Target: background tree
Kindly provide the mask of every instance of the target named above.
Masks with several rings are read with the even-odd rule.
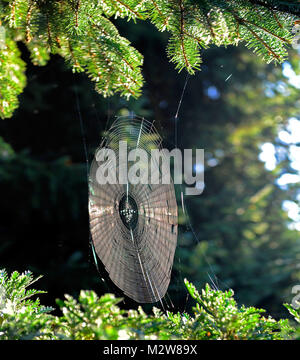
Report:
[[[195,239],[181,212],[180,219],[182,225],[169,294],[175,306],[181,309],[188,306],[183,281],[184,276],[200,287],[211,278],[221,288],[233,287],[239,302],[265,307],[276,316],[282,309],[282,302],[290,302],[290,288],[300,278],[296,266],[299,261],[299,233],[288,228],[288,218],[281,206],[284,199],[296,199],[298,188],[280,189],[275,180],[284,172],[288,171],[289,161],[283,159],[274,171],[268,172],[258,157],[261,143],[269,142],[278,143],[277,134],[279,126],[284,126],[290,116],[299,116],[297,91],[282,74],[281,67],[265,64],[243,47],[217,48],[211,37],[211,48],[201,52],[202,69],[189,79],[181,109],[178,126],[179,144],[182,148],[198,147],[206,150],[205,191],[201,197],[187,200],[187,207],[199,244]],[[143,74],[145,81],[143,93],[138,100],[126,100],[116,96],[106,100],[97,95],[85,74],[74,75],[65,68],[64,61],[58,54],[52,56],[44,68],[34,67],[30,61],[32,53],[22,34],[25,29],[8,28],[6,17],[1,20],[11,37],[25,40],[19,44],[20,64],[26,63],[27,87],[20,97],[21,105],[12,118],[0,123],[1,141],[0,191],[2,200],[0,233],[1,239],[0,260],[3,268],[23,270],[29,269],[46,275],[42,285],[54,297],[61,297],[66,292],[74,294],[81,288],[95,288],[100,294],[109,283],[103,271],[104,283],[100,282],[88,246],[87,190],[82,139],[74,90],[78,95],[81,114],[83,115],[90,156],[99,144],[101,133],[112,116],[133,111],[156,122],[170,147],[174,144],[174,117],[186,76],[176,72],[162,54],[170,42],[170,30],[163,32],[154,31],[153,24],[138,20],[134,23],[124,19],[110,20],[126,40],[126,49],[130,42],[136,50],[127,50],[144,54]],[[279,12],[275,1],[263,3],[273,7],[277,19],[291,26],[294,20],[293,15]],[[251,6],[246,2],[230,2],[235,6],[240,6],[241,15],[248,20],[249,11],[242,11],[242,3]],[[299,61],[296,54],[290,52],[289,59],[295,68]],[[264,6],[255,8],[251,16],[261,16]],[[198,2],[221,7],[224,2]],[[273,48],[282,53],[283,49],[277,40]],[[290,5],[289,10],[296,12],[300,8]],[[76,34],[72,33],[71,41],[79,41]],[[254,30],[253,24],[250,29],[262,35],[264,30]],[[237,34],[236,29],[231,35],[232,42]],[[216,29],[212,28],[219,34],[225,29]],[[45,45],[39,49],[50,51]],[[54,299],[49,297],[48,301],[53,305]],[[86,51],[86,61],[91,58]],[[57,2],[46,2],[53,5]]]

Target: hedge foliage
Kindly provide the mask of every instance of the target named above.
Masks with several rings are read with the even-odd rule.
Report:
[[[41,277],[35,278],[30,271],[21,274],[15,271],[9,276],[5,270],[1,270],[0,277],[0,339],[45,340],[58,340],[63,339],[82,340],[155,339],[164,340],[168,339],[205,340],[209,339],[236,340],[263,340],[300,339],[300,329],[296,324],[300,322],[300,309],[296,310],[288,304],[284,305],[294,317],[295,321],[286,319],[278,320],[265,316],[265,310],[252,307],[238,306],[234,299],[232,290],[226,291],[212,290],[208,283],[200,293],[189,281],[185,280],[185,285],[189,293],[194,300],[193,314],[164,312],[154,306],[152,314],[146,314],[140,306],[137,310],[123,310],[117,305],[122,299],[116,297],[112,294],[106,294],[100,297],[93,291],[81,290],[78,300],[66,294],[64,300],[57,300],[57,304],[62,312],[62,316],[55,316],[50,313],[54,308],[42,306],[39,299],[32,300],[33,296],[45,292],[27,288]]]

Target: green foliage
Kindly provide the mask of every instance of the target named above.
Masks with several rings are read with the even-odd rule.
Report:
[[[194,308],[195,314],[193,321],[192,334],[197,338],[205,338],[231,340],[237,339],[242,340],[250,339],[255,340],[262,340],[281,339],[283,335],[280,331],[288,329],[288,324],[287,320],[276,321],[270,317],[267,318],[261,315],[265,312],[265,310],[244,306],[238,307],[236,302],[233,297],[233,290],[223,292],[221,291],[213,291],[208,284],[202,291],[201,296],[192,283],[185,281],[188,290],[193,299],[197,301],[196,307]]]
[[[109,339],[113,340],[118,339],[139,339],[166,338],[170,336],[168,333],[168,323],[165,317],[160,314],[160,316],[147,316],[142,309],[125,311],[120,309],[117,305],[122,299],[117,298],[112,294],[107,294],[99,298],[94,291],[81,291],[79,297],[78,301],[69,295],[65,295],[65,301],[59,300],[57,302],[61,309],[64,315],[59,319],[60,332],[67,338],[74,339]]]
[[[284,305],[288,310],[289,312],[293,317],[297,325],[298,324],[300,323],[300,307],[296,308],[289,304],[284,304]],[[295,332],[293,332],[293,338],[299,340],[300,340],[300,329],[299,324],[296,328]]]
[[[14,152],[11,146],[7,143],[6,143],[2,137],[0,137],[0,159],[3,158],[8,158],[14,154]]]
[[[291,305],[287,304],[284,304],[284,305],[288,310],[290,313],[295,319],[299,324],[300,322],[300,307],[299,307],[296,309],[294,309]]]
[[[0,274],[0,305],[0,339],[68,339],[79,340],[106,339],[110,340],[123,339],[191,339],[202,340],[213,339],[234,340],[241,339],[272,340],[294,338],[298,330],[291,326],[288,320],[276,321],[270,317],[266,318],[261,315],[264,311],[253,307],[238,307],[233,297],[233,291],[231,290],[225,292],[212,290],[207,284],[200,294],[192,284],[185,280],[186,287],[192,297],[196,301],[196,305],[193,309],[194,315],[167,312],[167,314],[162,313],[159,309],[153,307],[153,314],[147,315],[140,306],[138,310],[121,310],[117,304],[123,299],[117,298],[111,294],[104,295],[99,298],[94,291],[81,291],[78,300],[66,294],[64,300],[56,300],[63,314],[59,317],[48,314],[53,308],[40,306],[39,299],[33,301],[28,299],[34,295],[44,292],[26,288],[41,277],[34,279],[30,271],[20,274],[14,271],[9,278],[6,271],[2,270]],[[292,315],[299,321],[299,312],[295,312],[290,306],[286,305]]]
[[[41,306],[39,299],[33,300],[30,298],[35,295],[45,293],[45,291],[43,291],[32,289],[26,289],[30,286],[41,277],[41,276],[34,279],[32,273],[29,271],[20,274],[16,271],[12,272],[10,278],[5,270],[0,270],[0,339],[20,339],[18,338],[29,339],[38,338],[41,334],[45,335],[49,330],[47,326],[50,320],[49,311],[54,310],[50,307]]]
[[[26,83],[25,70],[25,65],[24,61],[20,57],[20,52],[18,48],[16,43],[9,37],[5,35],[5,40],[0,49],[0,117],[3,118],[12,116],[13,112],[18,106],[18,100],[17,96],[22,92],[24,87]]]
[[[51,53],[58,54],[65,58],[75,72],[86,72],[96,84],[96,90],[106,97],[118,92],[125,97],[139,97],[143,79],[141,73],[142,55],[130,45],[129,41],[120,35],[111,18],[122,18],[144,20],[148,19],[161,31],[167,31],[170,35],[167,53],[178,70],[186,69],[192,75],[201,63],[200,50],[211,45],[236,45],[243,42],[266,61],[282,62],[287,55],[286,46],[292,42],[291,30],[296,9],[294,4],[281,5],[281,1],[270,1],[266,2],[252,1],[220,0],[196,2],[192,0],[148,0],[144,1],[132,0],[71,0],[56,1],[36,0],[0,0],[0,26],[4,26],[6,39],[4,50],[0,56],[0,80],[5,79],[2,87],[0,84],[0,114],[1,118],[10,117],[17,104],[17,96],[25,86],[24,65],[19,56],[15,41],[23,41],[30,51],[32,62],[37,65],[46,65]]]

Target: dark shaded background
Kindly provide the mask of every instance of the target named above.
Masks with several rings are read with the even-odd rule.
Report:
[[[299,232],[287,228],[289,220],[281,206],[283,200],[297,198],[298,186],[282,189],[274,183],[281,173],[291,172],[286,145],[277,138],[278,126],[285,126],[290,115],[297,115],[297,92],[282,75],[281,67],[265,64],[243,47],[212,48],[203,53],[202,71],[189,78],[180,113],[178,126],[179,148],[204,148],[206,156],[205,191],[201,196],[187,199],[187,207],[196,237],[192,233],[186,219],[180,210],[180,232],[171,283],[168,294],[177,310],[189,310],[190,304],[183,282],[184,276],[200,288],[212,280],[220,289],[233,288],[237,299],[241,304],[263,307],[274,316],[288,316],[281,304],[292,300],[291,287],[299,281]],[[105,100],[94,91],[92,83],[83,75],[73,74],[65,65],[61,58],[53,56],[47,66],[39,68],[32,65],[24,47],[20,45],[27,67],[28,84],[20,99],[20,107],[12,118],[0,122],[0,194],[1,198],[0,217],[0,265],[10,270],[32,270],[36,275],[43,274],[44,278],[35,287],[47,290],[49,294],[41,296],[44,304],[53,305],[56,298],[68,293],[76,296],[80,289],[93,289],[99,294],[110,291],[122,295],[111,283],[103,270],[98,274],[93,260],[89,242],[87,199],[87,187],[83,136],[87,142],[90,161],[101,139],[102,132],[116,115],[126,115],[130,110],[150,120],[154,119],[168,147],[172,148],[174,141],[174,117],[186,77],[185,73],[177,73],[165,54],[167,35],[159,33],[149,24],[119,22],[118,26],[122,35],[128,37],[145,58],[143,70],[145,81],[143,95],[137,100],[126,101],[117,96]],[[276,171],[269,172],[258,158],[260,143],[273,142],[281,154]],[[84,126],[84,135],[81,131],[75,93],[77,93]],[[122,306],[138,306],[128,298]],[[290,61],[296,63],[295,54],[291,53]],[[285,92],[279,89],[279,84],[284,84]]]

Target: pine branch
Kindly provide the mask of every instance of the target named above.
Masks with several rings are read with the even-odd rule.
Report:
[[[33,3],[34,2],[30,1],[26,16],[26,32],[25,39],[26,37],[26,42],[30,42],[31,40],[31,17],[33,9]]]
[[[114,0],[112,1],[120,5],[127,10],[127,15],[130,15],[137,18],[142,19],[144,19],[143,18],[142,14],[141,14],[134,9],[134,7],[131,7],[128,3],[127,5],[127,1],[118,0]]]
[[[239,22],[242,24],[244,23],[252,25],[258,28],[271,35],[275,37],[281,41],[286,43],[288,44],[292,43],[291,42],[284,38],[274,33],[262,26],[260,26],[260,25],[247,20],[248,19],[243,19],[239,18]]]
[[[251,32],[256,39],[263,44],[263,45],[268,51],[268,52],[272,54],[274,58],[277,58],[275,59],[280,60],[280,56],[276,54],[274,50],[255,32],[247,25],[245,25],[247,29]]]
[[[192,74],[199,69],[201,62],[200,50],[212,44],[219,46],[236,45],[243,42],[266,61],[282,62],[287,56],[286,46],[292,42],[291,29],[295,18],[292,14],[299,15],[299,4],[289,1],[285,2],[274,0],[204,0],[200,1],[188,0],[77,0],[0,0],[0,21],[7,34],[9,52],[5,53],[7,66],[4,67],[3,53],[0,57],[0,117],[10,116],[17,105],[17,96],[22,90],[25,83],[24,66],[19,58],[16,41],[23,41],[29,50],[32,62],[37,65],[45,65],[52,54],[59,54],[71,65],[74,71],[85,71],[96,85],[96,90],[104,96],[109,96],[117,92],[126,98],[139,96],[143,82],[141,71],[143,58],[130,44],[128,40],[120,36],[117,29],[111,21],[110,17],[131,19],[150,20],[159,31],[167,31],[170,36],[167,49],[167,54],[178,70],[185,69]],[[20,70],[16,72],[16,77],[22,85],[18,87],[12,80],[12,73],[6,70],[13,60],[19,64]]]
[[[180,16],[180,39],[181,47],[184,59],[185,65],[187,69],[190,69],[190,64],[188,61],[186,54],[184,43],[183,38],[184,40],[184,35],[185,31],[184,26],[184,12],[183,1],[181,0],[179,0]]]
[[[22,59],[21,61],[20,52],[17,47],[15,42],[9,38],[6,37],[4,47],[2,43],[2,48],[0,52],[0,118],[8,118],[12,116],[13,112],[18,106],[18,100],[17,96],[22,92],[24,88],[26,83],[25,70],[25,64]]]
[[[283,27],[278,18],[274,10],[271,10],[272,14],[275,19],[277,23],[280,28],[284,28]]]
[[[163,2],[162,2],[158,0],[154,1],[155,0],[152,0],[148,1],[148,5],[149,3],[148,9],[149,13],[149,17],[151,20],[160,31],[163,31],[167,29],[169,25],[169,20],[170,16],[164,12],[163,13],[164,9]]]

